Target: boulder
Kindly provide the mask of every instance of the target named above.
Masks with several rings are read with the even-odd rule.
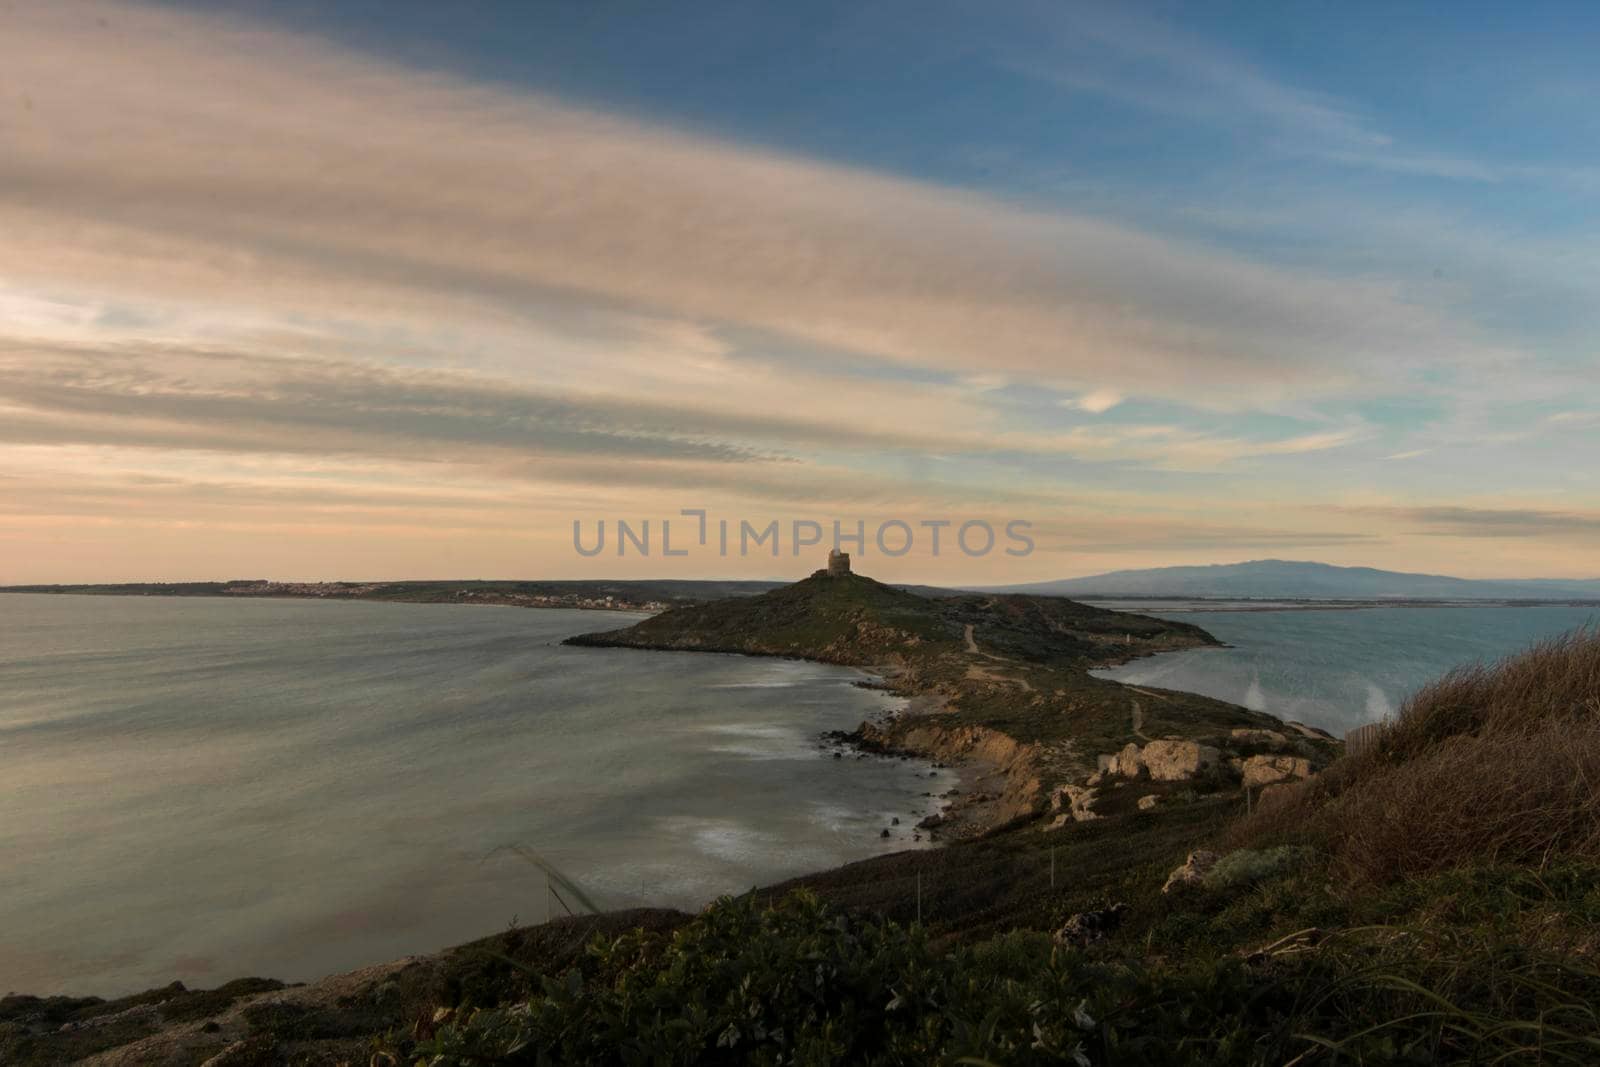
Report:
[[[1066,820],[1062,816],[1077,822],[1086,821],[1100,817],[1091,808],[1097,796],[1095,789],[1068,784],[1061,786],[1053,796],[1050,805],[1050,811],[1060,813],[1054,825],[1063,825]]]
[[[1305,758],[1283,755],[1258,755],[1245,760],[1242,773],[1244,788],[1250,788],[1275,784],[1309,777],[1311,770],[1309,761]]]
[[[1097,756],[1097,767],[1096,769],[1098,773],[1116,773],[1118,755],[1115,753],[1101,754]]]
[[[1146,772],[1146,762],[1140,747],[1135,743],[1129,742],[1116,756],[1113,771],[1125,778],[1137,778]]]
[[[1054,940],[1061,945],[1083,946],[1103,940],[1121,925],[1122,919],[1129,906],[1119,902],[1104,909],[1073,914],[1055,933]]]
[[[1219,858],[1217,853],[1204,849],[1191,852],[1184,864],[1171,872],[1162,889],[1163,894],[1197,888],[1202,885],[1205,877],[1216,864]]]
[[[1185,781],[1193,778],[1205,769],[1216,766],[1221,757],[1219,749],[1191,740],[1159,740],[1149,742],[1142,751],[1143,763],[1152,779],[1160,781]]]
[[[1137,802],[1137,806],[1139,810],[1146,811],[1154,809],[1159,805],[1159,796],[1155,794],[1149,794],[1139,798]]]
[[[1288,746],[1290,740],[1283,733],[1268,729],[1236,728],[1231,731],[1231,738],[1234,743],[1248,745],[1264,745],[1275,751],[1280,751]]]
[[[1106,776],[1104,772],[1098,771],[1086,778],[1085,785],[1092,788],[1099,785],[1104,781]]]

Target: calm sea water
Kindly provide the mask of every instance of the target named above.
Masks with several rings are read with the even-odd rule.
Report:
[[[820,665],[730,656],[561,647],[564,636],[633,622],[615,613],[359,603],[35,596],[0,594],[0,991],[114,995],[177,979],[202,986],[253,973],[295,980],[434,949],[544,918],[549,901],[538,869],[497,847],[519,842],[539,852],[608,907],[645,903],[696,907],[718,894],[912,845],[904,830],[953,780],[920,764],[829,759],[814,743],[819,731],[850,726],[891,706],[891,698],[852,685],[859,673]],[[894,814],[903,821],[889,842],[878,835]]]
[[[1201,693],[1327,729],[1338,737],[1351,728],[1392,714],[1412,691],[1459,664],[1500,659],[1542,639],[1600,621],[1596,607],[1511,607],[1385,608],[1362,610],[1228,611],[1151,612],[1165,617],[1197,624],[1233,647],[1166,654],[1095,673],[1125,682]],[[1119,601],[1118,608],[1140,610]]]

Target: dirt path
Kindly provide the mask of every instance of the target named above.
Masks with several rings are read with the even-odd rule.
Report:
[[[998,673],[989,666],[977,664],[969,664],[966,677],[977,680],[1002,682],[1019,686],[1025,692],[1033,692],[1034,688],[1025,676],[1015,676]],[[979,656],[993,663],[1015,666],[1013,661],[991,653],[983,652],[976,644],[974,633],[974,625],[969,623],[964,626],[965,652],[970,655]]]

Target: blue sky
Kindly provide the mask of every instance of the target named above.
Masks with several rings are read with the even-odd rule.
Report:
[[[0,403],[13,418],[0,474],[11,481],[9,579],[208,576],[248,558],[297,578],[456,573],[465,561],[508,573],[590,574],[563,540],[571,516],[658,515],[707,498],[729,513],[804,517],[973,514],[1038,522],[1043,552],[1002,572],[940,574],[970,561],[883,560],[890,577],[1028,580],[1131,566],[1277,555],[1480,575],[1600,575],[1600,489],[1585,460],[1600,444],[1600,135],[1592,5],[1346,5],[351,3],[81,4],[14,13],[0,126],[19,146],[0,166],[0,219],[20,235],[0,257],[0,299],[10,313]],[[772,571],[771,561],[697,561],[698,572]],[[661,570],[664,561],[611,561],[613,571]]]

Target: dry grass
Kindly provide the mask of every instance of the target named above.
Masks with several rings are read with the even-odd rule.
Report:
[[[1367,751],[1338,761],[1316,779],[1279,795],[1230,831],[1230,844],[1240,846],[1309,838],[1328,848],[1343,871],[1357,881],[1380,882],[1480,862],[1543,865],[1558,856],[1600,857],[1600,630],[1589,628],[1544,642],[1500,663],[1459,668],[1415,693]]]

